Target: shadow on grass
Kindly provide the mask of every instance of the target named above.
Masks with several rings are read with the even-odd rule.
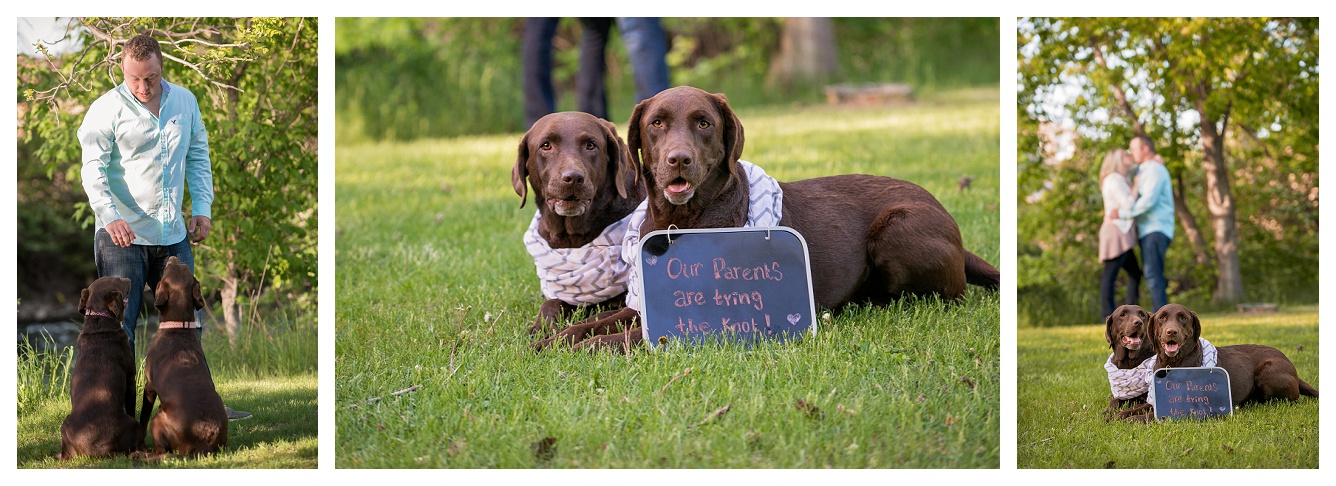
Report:
[[[125,456],[103,459],[81,458],[69,461],[59,461],[54,458],[60,447],[60,424],[68,413],[67,397],[60,398],[66,403],[49,403],[36,413],[20,416],[19,436],[17,454],[19,468],[316,468],[318,464],[317,380],[311,379],[310,383],[276,384],[259,381],[234,381],[220,384],[218,388],[228,406],[253,413],[251,418],[229,422],[228,446],[215,456],[192,459],[167,459],[157,462],[133,460]],[[49,432],[25,435],[24,430],[39,427]],[[145,445],[151,447],[152,441],[149,437]]]

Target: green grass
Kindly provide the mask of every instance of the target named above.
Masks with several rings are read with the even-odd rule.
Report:
[[[1103,365],[1109,353],[1102,325],[1018,330],[1017,411],[1017,465],[1021,468],[1315,468],[1319,466],[1318,399],[1303,397],[1297,402],[1274,402],[1246,405],[1235,410],[1234,416],[1203,421],[1173,422],[1145,424],[1103,422],[1103,412],[1111,395]],[[1300,307],[1268,315],[1200,314],[1204,338],[1217,346],[1251,343],[1269,345],[1282,351],[1294,362],[1302,379],[1321,391],[1318,373],[1318,308]]]
[[[250,419],[229,422],[228,447],[212,456],[194,459],[168,458],[155,462],[133,460],[124,456],[102,459],[78,458],[67,462],[54,459],[60,447],[60,424],[70,412],[68,381],[68,358],[72,350],[19,361],[17,440],[18,468],[256,468],[269,469],[316,468],[318,456],[317,400],[319,384],[317,366],[318,346],[315,318],[280,317],[272,324],[245,324],[236,346],[230,346],[220,327],[205,332],[203,344],[217,391],[229,407],[254,413]],[[140,376],[137,380],[141,394],[143,385],[143,352],[150,339],[142,335],[143,325],[137,340]]]
[[[960,303],[915,297],[885,308],[851,307],[837,313],[817,337],[790,344],[765,343],[749,349],[725,345],[634,352],[628,356],[560,350],[535,354],[527,330],[542,299],[521,235],[534,211],[532,202],[522,209],[508,179],[520,133],[401,144],[344,145],[337,149],[336,467],[378,468],[926,468],[999,468],[999,294],[972,287]],[[998,115],[995,89],[948,93],[910,106],[849,109],[828,107],[780,108],[739,112],[746,131],[746,158],[782,181],[843,173],[885,174],[914,181],[935,193],[960,224],[967,248],[998,263]],[[956,188],[961,176],[975,177],[971,190]],[[414,385],[417,391],[390,396]]]

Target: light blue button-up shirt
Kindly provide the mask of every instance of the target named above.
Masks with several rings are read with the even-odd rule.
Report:
[[[135,233],[134,245],[172,245],[184,240],[187,235],[181,208],[187,183],[191,194],[193,215],[212,218],[213,186],[207,136],[196,97],[186,89],[163,80],[159,116],[154,116],[150,110],[136,99],[124,83],[100,97],[90,106],[77,133],[82,147],[82,178],[99,230],[119,219],[124,219]]]
[[[1130,211],[1118,214],[1120,219],[1135,219],[1139,239],[1151,233],[1160,232],[1172,239],[1174,235],[1175,218],[1173,192],[1169,173],[1164,163],[1142,162],[1138,167],[1137,184],[1137,198]]]

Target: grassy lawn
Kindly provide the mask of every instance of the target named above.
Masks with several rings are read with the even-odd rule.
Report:
[[[67,380],[57,379],[44,383],[40,376],[50,369],[57,376],[68,375],[58,356],[48,355],[37,361],[20,360],[17,435],[17,468],[254,468],[267,469],[317,468],[318,455],[317,399],[319,384],[317,368],[318,345],[314,317],[295,325],[245,325],[236,347],[230,347],[221,329],[205,331],[204,347],[216,387],[225,404],[235,409],[253,413],[251,418],[229,422],[228,445],[222,452],[198,459],[166,458],[157,462],[133,460],[123,456],[106,459],[80,458],[64,462],[54,459],[60,448],[60,424],[70,412],[70,400]],[[143,350],[150,340],[141,335],[137,338],[140,377],[137,381],[142,394]]]
[[[401,144],[344,145],[337,148],[336,467],[345,468],[778,468],[999,467],[999,294],[972,287],[962,303],[913,298],[888,308],[853,307],[836,314],[815,339],[743,349],[720,345],[618,356],[560,350],[538,354],[530,350],[527,330],[542,299],[521,235],[535,210],[532,201],[522,209],[509,181],[520,133]],[[787,107],[739,112],[747,134],[744,156],[782,181],[845,173],[870,173],[912,180],[934,193],[959,222],[967,247],[991,262],[999,262],[999,174],[997,89],[946,93],[909,106],[869,108]],[[958,190],[959,178],[974,177],[971,189]]]
[[[1319,400],[1304,396],[1297,402],[1275,402],[1237,407],[1232,417],[1198,421],[1140,424],[1103,422],[1102,414],[1111,392],[1102,366],[1109,353],[1102,326],[1076,326],[1046,329],[1026,328],[1018,329],[1017,410],[1017,464],[1018,468],[1317,468],[1319,464]],[[1251,343],[1269,345],[1282,351],[1294,362],[1302,379],[1321,391],[1319,379],[1318,309],[1314,306],[1289,309],[1272,315],[1200,314],[1204,337],[1215,346]]]

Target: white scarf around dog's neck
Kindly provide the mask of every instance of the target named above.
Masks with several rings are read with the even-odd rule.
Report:
[[[1109,380],[1112,394],[1114,398],[1122,400],[1134,398],[1144,394],[1148,394],[1148,402],[1153,403],[1154,395],[1152,386],[1153,381],[1152,377],[1157,361],[1157,356],[1153,355],[1134,368],[1128,369],[1119,369],[1112,363],[1113,355],[1112,353],[1105,365]],[[1199,338],[1199,345],[1202,351],[1202,367],[1216,367],[1218,354],[1216,348],[1203,338]]]
[[[534,218],[524,236],[524,242],[527,250],[533,256],[543,295],[549,299],[557,299],[569,304],[579,306],[602,303],[626,291],[628,266],[621,257],[621,243],[630,224],[631,214],[607,226],[593,241],[579,248],[552,248],[539,233],[540,214],[536,212]]]
[[[770,176],[760,167],[743,160],[738,160],[747,177],[749,192],[749,203],[745,227],[767,227],[778,226],[782,216],[782,206],[783,192],[777,180]],[[646,217],[649,199],[645,199],[630,216],[631,220],[622,244],[622,259],[629,267],[629,281],[627,289],[626,306],[643,313],[643,297],[639,291],[638,254],[638,244],[640,237],[640,228]]]

